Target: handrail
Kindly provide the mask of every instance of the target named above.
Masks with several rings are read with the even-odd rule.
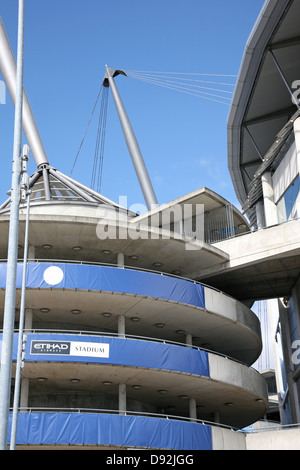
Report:
[[[251,425],[242,430],[244,432],[248,434],[249,433],[255,433],[277,431],[290,429],[299,428],[300,430],[300,423],[284,424],[270,422],[266,421],[267,422],[271,424],[268,426],[255,428],[255,425],[253,425],[253,429]]]
[[[19,413],[33,413],[41,411],[41,412],[60,413],[77,413],[110,414],[119,414],[125,416],[142,416],[152,418],[179,420],[190,422],[197,424],[215,426],[227,429],[238,432],[239,428],[235,428],[227,425],[206,420],[204,420],[188,417],[166,414],[165,412],[164,414],[149,412],[145,412],[130,410],[120,410],[84,408],[67,408],[28,407],[19,407]]]
[[[258,372],[253,366],[250,366],[243,362],[237,359],[230,356],[217,351],[202,347],[194,345],[186,344],[187,343],[173,341],[161,338],[156,338],[136,335],[132,335],[124,333],[121,334],[113,332],[102,331],[68,330],[46,329],[41,329],[31,328],[29,329],[24,329],[24,334],[40,334],[45,333],[62,335],[87,336],[109,337],[113,337],[117,339],[130,339],[144,341],[150,341],[159,343],[168,344],[195,349],[199,351],[204,351],[224,358],[245,366]],[[18,335],[18,330],[15,330],[14,333]],[[3,332],[0,328],[0,333]]]
[[[272,431],[276,431],[300,428],[300,423],[287,424],[285,425],[279,423],[275,423],[271,426],[251,429],[251,424],[249,427],[239,428],[219,423],[201,419],[181,416],[164,413],[143,412],[131,410],[102,409],[92,408],[84,408],[80,407],[76,408],[70,407],[71,408],[49,407],[19,407],[19,412],[22,413],[50,412],[51,413],[74,413],[81,414],[79,413],[106,414],[118,414],[126,416],[139,416],[171,420],[181,420],[187,422],[191,422],[198,424],[217,427],[230,430],[236,432],[241,432],[246,434]]]
[[[176,275],[172,273],[167,273],[162,271],[158,271],[146,268],[139,267],[135,266],[124,265],[120,265],[113,263],[95,262],[91,261],[79,260],[50,259],[49,259],[33,258],[28,260],[28,262],[33,263],[54,263],[71,264],[88,265],[101,266],[113,268],[125,269],[145,272],[178,279],[208,288],[215,291],[220,293],[236,301],[236,299],[230,295],[223,291],[215,287],[196,280]],[[5,259],[0,259],[0,264],[4,264],[8,261]],[[23,263],[23,259],[17,259],[18,263]]]
[[[53,413],[86,413],[101,414],[99,413],[108,414],[118,414],[126,416],[140,416],[163,419],[180,420],[208,426],[212,426],[230,430],[236,432],[242,432],[246,434],[280,430],[300,428],[300,423],[290,424],[283,425],[279,423],[274,423],[274,426],[264,427],[259,428],[247,429],[249,427],[242,428],[238,428],[220,423],[201,419],[181,416],[164,413],[143,412],[131,410],[102,409],[92,408],[85,408],[77,407],[79,408],[39,407],[20,407],[18,412],[23,413],[48,412]]]

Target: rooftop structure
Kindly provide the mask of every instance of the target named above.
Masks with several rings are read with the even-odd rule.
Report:
[[[298,21],[300,13],[300,9],[297,1],[285,0],[281,1],[266,1],[247,43],[228,120],[228,164],[235,190],[241,204],[249,216],[254,225],[257,225],[255,206],[261,199],[263,194],[261,179],[262,174],[276,168],[293,141],[293,123],[299,114],[299,102],[297,98],[299,68],[298,59],[300,46]]]

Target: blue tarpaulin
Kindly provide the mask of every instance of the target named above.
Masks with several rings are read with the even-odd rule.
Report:
[[[136,367],[167,370],[187,373],[209,377],[208,353],[206,351],[158,342],[108,337],[47,334],[27,334],[26,353],[26,362],[35,361],[68,362],[85,362],[118,365]],[[14,360],[16,360],[18,336],[15,334],[14,343]]]
[[[131,447],[143,447],[188,450],[212,449],[211,428],[203,425],[181,421],[131,416],[82,413],[19,413],[17,444],[78,444],[111,445]],[[168,344],[129,339],[108,337],[46,334],[27,334],[26,361],[69,362],[88,362],[176,371],[209,377],[208,356],[205,351]],[[173,277],[140,271],[102,266],[59,263],[29,263],[27,269],[27,289],[73,289],[125,293],[167,300],[205,308],[204,289],[202,285]],[[5,288],[6,280],[6,263],[0,265],[0,288]],[[21,262],[17,269],[17,288],[21,288],[23,267]],[[14,342],[14,359],[16,359],[17,335]],[[81,350],[81,354],[77,355],[77,350]]]
[[[20,413],[18,419],[18,427],[16,443],[26,445],[104,445],[182,450],[212,450],[212,433],[210,427],[201,424],[155,418],[117,415],[80,413]]]
[[[113,267],[102,266],[60,263],[29,263],[27,266],[27,288],[42,288],[75,289],[114,292],[131,294],[163,299],[187,304],[199,307],[205,308],[204,289],[202,285],[179,278],[147,272]],[[6,263],[0,263],[0,288],[5,288],[6,282]],[[23,264],[19,262],[17,270],[17,288],[21,288],[22,284],[22,278]]]

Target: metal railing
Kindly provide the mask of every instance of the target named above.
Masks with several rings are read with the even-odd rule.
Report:
[[[248,433],[255,433],[266,432],[279,431],[293,429],[300,429],[300,423],[292,424],[283,424],[272,422],[267,421],[265,422],[269,424],[266,427],[255,424],[251,426],[246,427],[243,431],[243,432]],[[259,422],[260,424],[263,422]]]
[[[236,231],[233,214],[233,207],[230,203],[225,205],[204,213],[204,221],[205,232],[204,237],[206,242],[210,244],[225,240],[231,238],[235,237]]]
[[[209,426],[215,426],[234,431],[239,431],[239,428],[235,428],[231,426],[211,421],[194,418],[183,416],[173,415],[165,413],[161,413],[145,412],[130,410],[102,409],[84,408],[80,407],[76,408],[36,407],[20,407],[19,410],[20,413],[58,413],[79,414],[83,413],[98,414],[114,414],[126,416],[132,416],[154,418],[181,421],[187,422],[191,422],[202,425]]]
[[[164,272],[138,266],[127,265],[114,263],[110,263],[81,260],[69,259],[68,260],[64,259],[29,258],[28,261],[30,263],[46,263],[77,264],[82,265],[101,266],[110,268],[114,268],[125,269],[144,272],[178,279],[208,288],[212,290],[220,293],[227,297],[231,298],[235,301],[237,300],[230,295],[216,287],[211,286],[202,282],[171,273]],[[0,259],[0,264],[3,263],[3,264],[7,263],[7,259]],[[17,263],[23,263],[23,259],[19,258]]]
[[[160,343],[173,345],[183,347],[205,352],[230,360],[234,362],[242,365],[259,373],[253,366],[250,366],[244,362],[241,361],[226,354],[217,351],[183,342],[178,342],[165,339],[136,335],[132,335],[125,333],[120,334],[116,332],[110,331],[105,331],[75,330],[47,329],[43,329],[31,328],[29,329],[24,329],[24,334],[49,334],[64,335],[85,336],[108,337],[112,337],[116,339],[125,339],[141,341],[148,341]],[[15,330],[14,333],[18,335],[18,330]],[[2,331],[0,329],[0,334]]]
[[[70,413],[79,414],[83,413],[100,414],[114,414],[126,416],[132,416],[154,418],[190,422],[206,426],[218,427],[236,432],[241,432],[246,434],[255,433],[296,429],[300,429],[300,423],[282,425],[284,424],[266,421],[269,425],[264,427],[259,426],[256,428],[257,423],[244,428],[238,428],[228,425],[207,420],[182,416],[174,415],[167,413],[162,413],[144,412],[131,410],[127,410],[88,408],[79,407],[73,408],[47,407],[19,407],[19,413],[65,413],[72,414]],[[262,423],[260,420],[258,423]]]

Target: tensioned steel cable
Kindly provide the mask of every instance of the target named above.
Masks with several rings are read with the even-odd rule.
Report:
[[[103,90],[99,116],[96,142],[92,175],[91,184],[91,188],[100,193],[101,188],[103,167],[104,150],[106,127],[106,123],[108,103],[108,87],[104,87]]]
[[[83,145],[85,138],[91,122],[93,116],[102,90],[103,86],[103,83],[101,86],[95,102],[93,109],[88,122],[84,135],[81,142],[75,158],[71,171],[69,176],[71,176],[73,172],[75,166],[78,159],[79,154]]]
[[[236,78],[236,75],[212,74],[189,73],[163,72],[135,71],[126,70],[125,73],[130,77],[152,84],[195,96],[204,99],[217,102],[223,104],[230,105],[232,98],[235,83],[230,83],[222,81],[215,81],[217,76],[219,79],[230,78]],[[214,81],[201,79],[189,78],[186,76],[210,77],[214,77]],[[200,83],[207,85],[218,85],[218,88],[200,85]],[[224,89],[224,87],[232,87],[232,90],[228,89]]]
[[[161,75],[157,73],[154,73],[150,74],[146,72],[138,72],[126,71],[126,74],[133,77],[157,78],[164,79],[164,80],[168,78],[174,80],[183,80],[191,82],[206,83],[221,85],[230,86],[235,86],[235,84],[226,82],[215,81],[209,80],[201,80],[193,78],[187,78],[184,76],[178,75],[180,76],[169,76],[168,74],[164,75]],[[211,75],[209,76],[218,77],[227,77],[229,76],[225,76]]]
[[[148,76],[138,75],[132,75],[131,77],[139,79],[148,80],[159,83],[159,82],[167,84],[173,84],[173,86],[184,89],[188,89],[187,90],[196,88],[200,89],[211,90],[220,92],[225,93],[232,94],[232,91],[215,88],[209,87],[205,87],[200,85],[196,85],[188,83],[171,80],[163,79],[165,80],[160,80],[153,78],[149,78]],[[196,81],[203,83],[210,84],[214,83],[215,84],[222,85],[217,82],[201,81]],[[177,85],[185,85],[185,87],[180,87]],[[222,84],[225,85],[229,86],[229,84]],[[176,79],[179,80],[179,78]],[[185,79],[188,80],[190,79]]]
[[[156,71],[147,71],[129,70],[125,72],[128,73],[140,73],[155,74],[159,74],[163,75],[165,74],[182,75],[201,76],[207,76],[226,77],[237,77],[237,75],[216,74],[208,73],[204,73],[206,74],[195,72],[196,73],[190,72],[176,72]]]
[[[212,93],[208,93],[201,90],[196,90],[191,88],[185,87],[185,88],[175,84],[172,85],[166,82],[154,80],[138,77],[132,77],[137,78],[142,81],[146,82],[166,88],[177,91],[187,94],[195,96],[199,98],[207,99],[213,101],[220,103],[229,105],[231,101],[232,97],[232,92],[230,97]],[[219,92],[228,93],[228,90],[215,90]]]
[[[157,85],[177,91],[202,98],[207,99],[225,104],[230,104],[231,99],[231,97],[228,97],[211,93],[208,93],[203,91],[199,91],[186,87],[182,87],[175,84],[171,85],[163,81],[151,80],[152,79],[139,78],[139,80]],[[222,102],[219,100],[214,99],[218,98],[226,100],[230,100],[229,102]],[[230,93],[227,91],[225,91],[225,93]],[[209,96],[213,97],[215,98],[209,98]],[[220,90],[215,90],[218,91],[222,91]],[[132,78],[136,78],[138,77],[134,77]]]

